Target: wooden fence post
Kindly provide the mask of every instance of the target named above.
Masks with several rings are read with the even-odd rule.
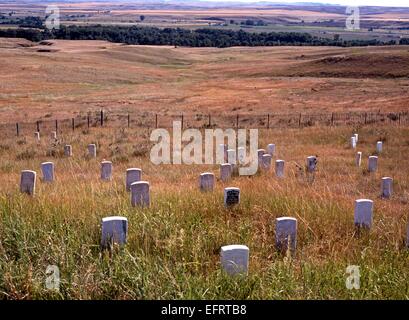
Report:
[[[16,133],[18,137],[20,133],[19,127],[19,123],[16,123]]]
[[[102,109],[100,112],[100,116],[101,128],[104,124],[104,114]]]
[[[74,132],[75,128],[75,118],[72,118],[72,129]]]
[[[39,121],[36,121],[37,132],[40,132],[40,125]]]
[[[270,114],[267,114],[267,129],[271,128],[270,127]]]

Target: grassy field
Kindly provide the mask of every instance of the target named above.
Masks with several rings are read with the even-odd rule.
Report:
[[[226,184],[217,179],[215,191],[206,193],[199,192],[199,173],[210,171],[219,176],[218,165],[154,165],[149,161],[150,133],[146,128],[77,128],[75,132],[65,128],[58,135],[58,142],[50,141],[51,132],[42,128],[40,144],[34,140],[34,129],[23,128],[21,137],[14,137],[14,122],[67,118],[92,111],[149,113],[194,115],[211,113],[220,116],[244,113],[248,116],[271,113],[323,113],[355,111],[407,112],[409,64],[408,47],[333,48],[329,47],[189,48],[120,45],[101,41],[51,41],[38,44],[19,39],[0,39],[0,123],[12,123],[12,132],[1,132],[0,157],[0,298],[11,299],[357,299],[409,299],[409,253],[405,244],[408,222],[409,185],[408,176],[409,128],[402,126],[371,125],[355,127],[314,127],[259,130],[259,147],[265,148],[269,142],[277,144],[277,158],[286,160],[286,179],[276,179],[273,171],[260,173],[251,177],[235,177]],[[113,215],[126,216],[129,221],[128,244],[110,254],[100,250],[101,218]],[[245,243],[250,249],[250,264],[248,277],[229,278],[221,271],[219,254],[220,246]],[[125,188],[125,170],[132,167],[141,167],[144,179],[151,183],[151,208],[133,208]],[[275,218],[283,216],[295,217],[298,221],[298,245],[294,256],[282,256],[275,248]],[[363,198],[374,199],[374,222],[371,231],[358,235],[354,226],[354,201]],[[26,169],[35,170],[38,174],[36,195],[30,197],[19,192],[20,172]],[[223,188],[232,186],[241,188],[241,203],[236,209],[224,209]],[[45,285],[47,265],[58,265],[61,275],[60,292],[47,290]],[[345,287],[346,269],[349,265],[359,265],[361,273],[361,289],[349,290]],[[41,182],[40,166],[43,161],[55,161],[56,181],[52,184]],[[380,154],[378,171],[369,175],[367,168],[368,156],[374,154],[377,140],[384,141],[384,151]],[[312,183],[300,169],[309,155],[318,155],[318,170]],[[115,178],[110,182],[100,182],[100,162],[104,159],[113,161]],[[380,198],[381,178],[386,176],[394,178],[394,195],[388,200]],[[363,152],[362,168],[355,167],[355,151],[349,147],[350,136],[359,132],[358,150]],[[97,159],[86,158],[86,145],[96,143],[98,147]],[[73,145],[73,158],[64,158],[62,149],[66,143]]]
[[[40,44],[18,39],[0,39],[1,70],[0,79],[2,85],[0,93],[0,122],[33,121],[41,119],[70,118],[74,115],[102,109],[114,112],[150,112],[162,114],[204,114],[229,115],[239,113],[256,114],[279,113],[320,113],[353,111],[384,112],[407,111],[407,103],[409,96],[409,53],[408,46],[344,48],[320,47],[238,47],[225,49],[209,48],[185,48],[142,46],[129,46],[99,41],[53,41]]]
[[[408,170],[409,132],[408,128],[368,126],[359,128],[335,127],[260,131],[260,148],[272,142],[277,144],[277,158],[286,159],[286,178],[276,179],[273,171],[260,173],[252,177],[235,177],[226,184],[217,179],[215,191],[206,193],[200,192],[198,186],[199,173],[210,171],[218,175],[219,166],[179,165],[153,165],[149,160],[149,132],[141,129],[118,130],[95,128],[72,134],[60,133],[58,143],[53,145],[45,132],[39,145],[32,136],[4,139],[0,144],[0,275],[0,297],[11,299],[214,299],[409,299],[409,253],[405,246],[409,192]],[[111,215],[126,216],[129,221],[128,245],[112,254],[100,253],[100,218]],[[228,244],[246,244],[250,249],[249,277],[229,278],[220,271],[219,248]],[[280,255],[274,247],[274,234],[275,217],[290,216],[298,219],[298,246],[294,257]],[[143,179],[151,183],[151,208],[133,208],[124,186],[125,169],[131,167],[143,168]],[[40,178],[40,163],[47,160],[55,161],[56,181],[51,184],[38,180],[35,197],[20,194],[18,188],[21,169],[36,170]],[[354,200],[366,197],[374,201],[374,224],[370,232],[358,236],[353,223]],[[241,188],[241,204],[231,211],[223,207],[223,187],[234,186]],[[347,265],[360,265],[362,287],[358,290],[347,290],[345,286]],[[45,289],[47,265],[57,265],[61,273],[60,293]],[[308,181],[296,164],[303,166],[308,155],[318,155],[318,170],[313,182]],[[384,140],[384,150],[380,156],[378,172],[371,174],[367,173],[367,157],[375,152],[375,144],[378,139]],[[380,179],[384,176],[394,177],[394,195],[390,200],[380,199]],[[114,177],[112,182],[101,182],[99,176],[101,159],[113,160]],[[359,133],[358,151],[363,151],[362,168],[354,165],[355,152],[349,148],[349,138],[354,131]],[[86,159],[86,146],[89,142],[98,144],[98,159]],[[65,143],[73,144],[74,157],[63,158],[62,149]]]

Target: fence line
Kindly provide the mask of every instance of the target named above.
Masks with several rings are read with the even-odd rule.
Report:
[[[113,113],[101,110],[97,113],[78,116],[68,119],[60,119],[40,120],[33,122],[5,123],[0,124],[0,129],[3,134],[19,136],[23,134],[31,134],[36,131],[41,132],[55,131],[60,132],[79,129],[88,129],[92,127],[133,128],[172,128],[173,121],[177,120],[181,122],[183,128],[254,128],[262,129],[285,128],[299,128],[319,125],[322,126],[330,126],[347,125],[356,126],[372,124],[386,124],[391,125],[404,126],[409,124],[409,112],[391,113],[370,113],[366,112],[344,113],[336,112],[330,113],[308,114],[297,113],[295,114],[243,114],[245,113],[228,115],[200,114],[172,114],[142,113]]]

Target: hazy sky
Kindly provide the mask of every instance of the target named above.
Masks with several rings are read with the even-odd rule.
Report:
[[[295,2],[318,2],[332,4],[350,5],[361,6],[365,5],[386,6],[398,6],[409,7],[409,0],[321,0],[323,1],[315,0],[269,0],[272,2],[284,2],[288,3]],[[227,1],[240,2],[258,2],[264,0],[222,0],[223,2]],[[218,1],[216,0],[205,0],[208,1]]]

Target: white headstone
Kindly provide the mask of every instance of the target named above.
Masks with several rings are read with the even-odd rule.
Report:
[[[56,131],[52,131],[51,134],[51,139],[52,139],[56,140],[57,138],[57,132]]]
[[[282,178],[284,177],[284,173],[285,161],[283,160],[276,160],[275,165],[275,169],[276,175],[278,178]]]
[[[223,164],[221,164],[220,169],[220,179],[224,182],[226,182],[230,180],[232,174],[233,168],[231,164],[227,163]]]
[[[355,140],[355,142],[358,143],[358,135],[359,137],[358,133],[356,133],[354,134]]]
[[[232,149],[228,149],[227,152],[227,162],[231,164],[234,167],[237,163],[236,154],[236,150]]]
[[[369,156],[368,165],[368,171],[371,172],[375,172],[377,170],[377,166],[378,158],[377,156]]]
[[[362,152],[357,152],[356,155],[355,162],[356,166],[360,167],[361,166],[362,158]]]
[[[237,155],[238,163],[242,165],[246,163],[246,148],[244,147],[238,147],[237,150]]]
[[[275,234],[276,232],[276,247],[279,251],[283,252],[287,252],[287,250],[294,252],[296,248],[297,232],[297,219],[289,217],[281,217],[276,219]]]
[[[102,227],[101,246],[104,248],[110,247],[112,244],[116,244],[123,245],[125,244],[127,240],[128,226],[128,222],[127,218],[118,216],[114,216],[110,217],[106,217],[102,219]]]
[[[64,155],[67,157],[71,157],[72,155],[72,146],[70,145],[65,145],[64,148]]]
[[[88,147],[88,152],[90,157],[95,158],[97,155],[97,150],[95,149],[97,149],[95,144],[89,144]]]
[[[275,144],[268,144],[267,149],[267,153],[273,157],[275,153],[275,148],[276,148]]]
[[[126,190],[129,192],[131,189],[131,184],[135,182],[141,181],[142,177],[142,170],[139,168],[130,168],[126,170]]]
[[[233,206],[239,204],[240,202],[240,189],[234,187],[224,188],[224,205],[227,207]]]
[[[221,264],[222,268],[228,275],[233,276],[239,274],[248,275],[249,255],[249,248],[244,245],[229,245],[221,247],[220,259],[221,257]]]
[[[139,181],[131,184],[131,205],[135,207],[136,206],[149,207],[150,205],[150,190],[149,192],[150,187],[148,182],[144,181]]]
[[[52,162],[45,162],[41,164],[42,178],[44,182],[53,182],[54,180],[54,163]]]
[[[270,154],[264,154],[262,157],[262,164],[263,164],[262,168],[267,171],[270,170],[271,167],[272,157]]]
[[[308,157],[307,158],[307,171],[310,172],[314,172],[316,169],[317,164],[317,160],[316,156],[310,156]]]
[[[354,136],[353,135],[350,139],[351,146],[354,150],[356,147],[356,137]]]
[[[373,202],[372,200],[364,199],[360,199],[355,201],[354,221],[356,226],[370,229],[372,225],[373,217]]]
[[[101,164],[101,179],[105,181],[109,181],[112,180],[112,167],[113,169],[112,162],[110,161],[102,161]]]
[[[262,168],[263,164],[263,161],[262,156],[266,153],[265,149],[258,149],[257,151],[258,163],[258,167],[261,168]]]
[[[389,198],[392,196],[393,188],[393,179],[389,177],[384,177],[382,178],[381,187],[381,196],[385,198]]]
[[[35,132],[35,134],[34,135],[36,140],[39,141],[40,141],[40,132]]]
[[[382,141],[378,141],[376,147],[377,153],[381,153],[383,148],[383,144]]]
[[[215,188],[214,187],[215,178],[213,173],[205,172],[207,173],[202,173],[200,176],[199,182],[200,190],[203,191],[211,191]]]
[[[36,171],[24,170],[21,173],[20,186],[20,190],[22,193],[26,193],[30,195],[34,195],[35,191],[36,177]]]

